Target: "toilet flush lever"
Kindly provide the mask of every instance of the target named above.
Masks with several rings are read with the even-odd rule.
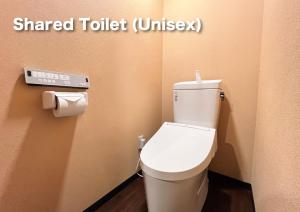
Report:
[[[224,101],[225,97],[225,94],[222,90],[220,93],[220,97],[221,101]]]
[[[174,100],[175,102],[178,101],[178,97],[177,92],[174,92]]]

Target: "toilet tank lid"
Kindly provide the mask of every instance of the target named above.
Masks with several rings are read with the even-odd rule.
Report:
[[[216,89],[220,88],[220,83],[221,85],[222,80],[202,80],[200,81],[189,81],[179,82],[174,84],[173,87],[174,90],[186,90],[190,89],[194,90],[201,89]]]
[[[213,146],[215,139],[215,129],[191,125],[165,122],[152,138],[147,143],[140,154],[142,168],[145,173],[155,178],[165,180],[182,180],[197,175],[207,167],[211,160],[214,154],[213,150],[214,150]]]

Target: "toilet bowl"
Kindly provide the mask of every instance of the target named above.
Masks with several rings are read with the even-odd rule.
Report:
[[[192,81],[178,82],[173,85],[173,107],[174,123],[165,122],[161,127],[147,143],[142,150],[140,156],[141,166],[144,176],[144,181],[146,192],[147,204],[149,212],[197,212],[201,211],[207,195],[208,189],[207,168],[217,149],[216,133],[216,129],[218,121],[220,103],[224,98],[224,94],[220,88],[221,80],[202,80],[199,71],[196,71],[196,80]]]
[[[149,212],[193,212],[200,211],[205,201],[208,189],[207,168],[216,151],[217,145],[215,133],[216,129],[186,124],[165,122],[161,127],[147,143],[142,150],[140,155],[142,171],[143,171],[148,209]]]

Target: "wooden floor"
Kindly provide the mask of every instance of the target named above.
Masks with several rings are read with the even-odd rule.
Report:
[[[252,194],[251,190],[250,185],[246,186],[243,184],[229,178],[221,176],[217,174],[211,173],[209,175],[210,184],[209,182],[209,190],[207,198],[204,206],[202,212],[253,212],[255,211],[253,203]],[[145,192],[142,178],[137,178],[122,190],[116,194],[109,200],[93,211],[100,212],[147,212],[147,205],[145,197]]]

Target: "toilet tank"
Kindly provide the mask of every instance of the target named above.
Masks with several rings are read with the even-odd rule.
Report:
[[[204,80],[200,81],[191,81],[175,83],[173,87],[173,103],[174,121],[178,123],[183,123],[195,125],[212,128],[217,128],[218,119],[219,115],[220,101],[221,100],[220,95],[220,86],[221,80]]]

